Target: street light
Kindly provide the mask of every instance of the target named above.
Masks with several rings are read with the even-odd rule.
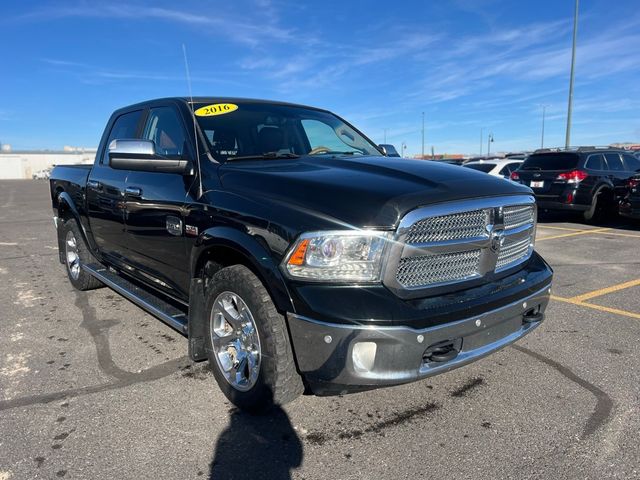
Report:
[[[488,137],[487,158],[490,157],[490,147],[492,142],[494,142],[493,133],[489,133]]]
[[[406,142],[403,141],[401,144],[401,150],[402,158],[407,158],[405,157],[407,146]]]
[[[388,128],[385,128],[383,129],[384,133],[384,139],[383,143],[386,144],[387,142],[387,132]]]
[[[574,23],[573,34],[572,55],[570,77],[568,105],[567,122],[566,133],[565,148],[569,148],[570,144],[572,114],[573,92],[574,80],[575,60],[576,50],[577,32],[578,16],[579,0],[575,0],[575,6]]]
[[[541,140],[541,148],[544,148],[544,143],[545,123],[545,117],[546,107],[550,106],[547,104],[541,104],[542,110],[542,121]]]
[[[422,145],[421,156],[423,160],[425,155],[424,151],[425,135],[425,112],[422,112]]]
[[[479,155],[482,156],[483,144],[483,135],[484,127],[481,127],[480,136],[480,151]]]

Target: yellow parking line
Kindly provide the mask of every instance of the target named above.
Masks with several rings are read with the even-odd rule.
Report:
[[[628,288],[640,285],[640,279],[634,280],[615,285],[609,287],[596,290],[583,294],[576,296],[570,298],[570,300],[581,302],[597,297],[611,293]]]
[[[640,235],[628,234],[621,233],[615,232],[611,232],[605,231],[607,232],[599,231],[594,232],[594,233],[618,236],[626,237],[639,238],[640,238]]]
[[[542,225],[538,224],[538,228],[543,228],[559,230],[570,231],[578,232],[579,231],[584,231],[587,229],[581,229],[562,227],[552,226],[546,225]]]
[[[563,238],[594,233],[598,233],[605,232],[611,230],[610,228],[597,228],[599,229],[581,230],[576,232],[557,235],[545,237],[537,238],[536,242],[553,239]]]
[[[577,301],[570,298],[559,297],[554,295],[551,296],[552,299],[571,304],[578,306],[584,307],[615,314],[632,318],[636,319],[640,319],[640,314],[635,313],[622,310],[589,303],[580,301]]]

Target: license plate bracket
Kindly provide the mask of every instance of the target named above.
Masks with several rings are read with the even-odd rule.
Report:
[[[544,186],[544,181],[540,180],[542,181],[531,181],[530,183],[530,187],[533,188],[543,188]]]

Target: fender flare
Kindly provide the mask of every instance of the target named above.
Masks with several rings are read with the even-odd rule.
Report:
[[[62,213],[66,211],[70,212],[71,216],[77,223],[83,238],[82,239],[92,253],[96,253],[93,245],[89,240],[90,237],[81,219],[80,213],[77,208],[70,195],[67,192],[63,191],[57,195],[56,211],[59,219],[61,220],[63,216]],[[64,249],[64,240],[62,237],[61,229],[57,227],[58,244],[61,263],[64,263],[64,259],[63,255]]]
[[[218,247],[230,248],[237,252],[260,279],[269,293],[278,311],[282,313],[294,312],[294,306],[284,278],[277,263],[273,259],[272,253],[254,237],[237,229],[225,226],[218,226],[206,230],[201,233],[196,241],[191,253],[190,262],[191,282],[190,291],[188,333],[189,341],[189,355],[195,361],[206,360],[205,344],[205,324],[207,317],[205,310],[205,295],[203,281],[198,276],[198,270],[203,262],[203,257],[209,251]]]

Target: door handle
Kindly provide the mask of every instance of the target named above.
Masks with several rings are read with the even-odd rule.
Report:
[[[140,197],[142,194],[142,189],[137,187],[129,187],[129,186],[125,188],[125,193],[128,195],[136,197]]]
[[[102,184],[98,181],[94,180],[87,180],[87,187],[89,188],[96,189],[98,190],[102,188]]]

